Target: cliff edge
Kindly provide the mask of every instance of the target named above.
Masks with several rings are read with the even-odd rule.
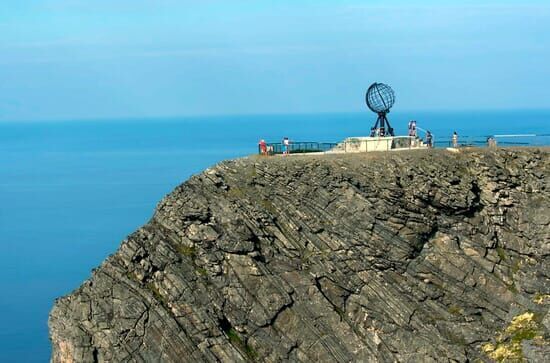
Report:
[[[151,221],[124,240],[117,252],[106,259],[79,289],[56,301],[49,320],[53,362],[237,362],[241,361],[364,362],[494,361],[511,360],[545,361],[550,355],[550,188],[550,149],[467,150],[457,154],[440,150],[344,155],[304,156],[267,158],[253,157],[224,162],[186,181],[160,202]]]

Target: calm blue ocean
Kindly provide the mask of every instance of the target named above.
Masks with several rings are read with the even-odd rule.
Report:
[[[291,115],[134,120],[41,122],[3,122],[0,126],[0,362],[46,362],[50,353],[47,326],[47,316],[55,298],[68,293],[79,286],[105,257],[115,251],[123,238],[149,219],[157,202],[166,194],[190,176],[221,160],[243,156],[256,152],[259,138],[277,143],[284,135],[296,141],[314,141],[335,142],[350,136],[367,136],[373,121],[373,113],[359,114]],[[389,119],[399,134],[405,134],[407,120],[414,117],[422,128],[431,130],[437,138],[447,138],[455,129],[460,135],[479,136],[508,133],[550,134],[550,111],[505,111],[499,112],[427,112],[391,113]],[[547,144],[548,138],[528,140]]]

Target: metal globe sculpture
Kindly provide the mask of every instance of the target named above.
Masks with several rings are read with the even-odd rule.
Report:
[[[395,102],[395,96],[394,92],[391,87],[385,84],[381,83],[373,83],[367,91],[366,96],[366,102],[370,110],[376,113],[385,112],[389,112],[389,111]]]
[[[374,126],[371,130],[371,136],[386,136],[387,134],[394,136],[393,128],[390,125],[386,115],[389,113],[391,108],[395,102],[395,94],[391,87],[385,84],[374,82],[368,89],[365,97],[368,108],[379,115]]]

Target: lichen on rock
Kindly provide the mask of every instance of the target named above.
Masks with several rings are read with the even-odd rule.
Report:
[[[546,352],[548,349],[548,344],[543,335],[544,331],[533,312],[526,312],[514,317],[504,331],[497,336],[495,344],[489,343],[485,344],[482,348],[485,353],[492,359],[499,362],[524,361],[526,357],[523,351],[524,344],[530,344],[536,347],[543,348]]]

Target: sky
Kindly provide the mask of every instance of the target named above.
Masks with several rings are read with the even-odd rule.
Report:
[[[498,1],[393,1],[207,0],[5,0],[0,3],[0,121],[170,117],[201,115],[348,112],[365,111],[364,92],[373,81],[388,83],[395,89],[396,99],[395,110],[550,109],[550,1]]]

